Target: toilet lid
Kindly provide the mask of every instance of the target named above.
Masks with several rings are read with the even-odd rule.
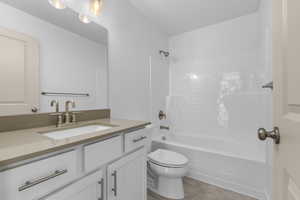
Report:
[[[188,163],[188,159],[183,155],[172,151],[161,149],[159,149],[153,152],[148,155],[148,159],[152,162],[157,164],[160,165],[168,167],[180,167],[185,165]]]

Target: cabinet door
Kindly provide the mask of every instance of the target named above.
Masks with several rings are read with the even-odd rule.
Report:
[[[38,43],[29,36],[12,31],[0,28],[0,103],[0,116],[6,115],[25,114],[39,111],[34,108],[38,108],[39,100],[39,56]]]
[[[146,200],[146,152],[145,148],[143,148],[122,158],[109,166],[107,171],[108,173],[108,200]]]
[[[46,198],[43,199],[45,200],[104,200],[104,180],[102,171],[98,171],[86,177],[59,191]]]

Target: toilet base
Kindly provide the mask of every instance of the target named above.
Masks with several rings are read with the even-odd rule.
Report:
[[[157,188],[149,188],[151,191],[161,196],[169,199],[173,199],[180,200],[184,199],[184,195],[183,184],[182,178],[172,178],[164,177],[160,176],[162,177],[158,177]]]

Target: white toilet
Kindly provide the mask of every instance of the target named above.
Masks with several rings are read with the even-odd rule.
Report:
[[[156,193],[161,196],[171,199],[184,199],[184,194],[182,178],[187,173],[187,169],[188,159],[183,155],[172,151],[161,149],[159,149],[149,154],[148,155],[148,163],[151,172],[155,173],[157,177],[157,183],[156,188],[149,187],[152,192]]]

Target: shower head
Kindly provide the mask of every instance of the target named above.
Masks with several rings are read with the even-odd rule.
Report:
[[[165,57],[169,57],[170,53],[166,51],[161,50],[160,49],[159,54],[164,56]]]

